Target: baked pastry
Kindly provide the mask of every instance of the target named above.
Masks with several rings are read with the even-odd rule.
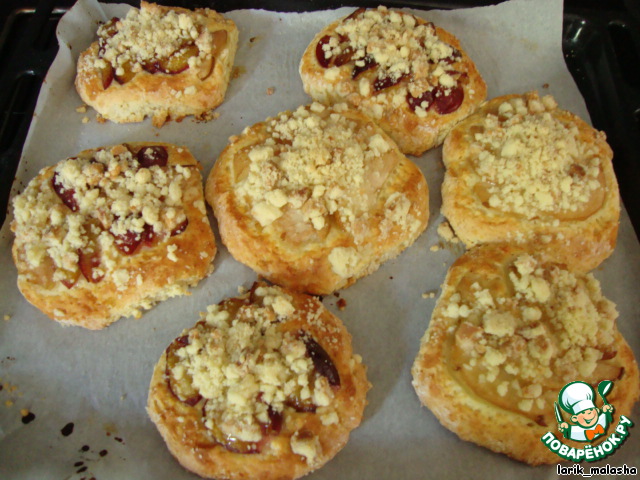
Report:
[[[187,293],[187,287],[195,285],[213,270],[212,261],[216,252],[215,241],[206,213],[199,164],[185,147],[156,142],[125,144],[83,151],[78,155],[43,169],[14,200],[14,219],[11,226],[16,235],[12,251],[18,272],[18,287],[26,299],[51,318],[65,325],[76,325],[91,329],[103,328],[123,316],[138,316],[156,302]]]
[[[222,103],[230,77],[238,40],[238,31],[233,21],[209,9],[197,9],[193,11],[176,7],[166,7],[142,1],[140,9],[132,8],[123,19],[113,18],[98,28],[98,40],[79,56],[75,86],[83,101],[94,108],[104,118],[119,123],[139,122],[151,115],[154,126],[162,126],[168,118],[178,120],[188,115],[203,115]]]
[[[234,257],[271,281],[295,290],[316,294],[325,294],[352,284],[355,280],[376,270],[381,263],[395,256],[412,243],[426,227],[429,213],[427,184],[420,170],[401,153],[393,141],[367,117],[343,104],[331,108],[315,103],[280,115],[246,129],[241,135],[234,137],[218,159],[207,180],[205,194],[216,215],[222,240]]]
[[[639,395],[640,383],[637,364],[630,348],[615,326],[617,314],[614,304],[602,296],[598,281],[590,274],[574,273],[538,254],[531,254],[514,245],[490,244],[473,248],[457,260],[449,271],[412,370],[414,387],[422,403],[429,407],[442,424],[462,438],[530,464],[557,463],[560,458],[545,446],[541,439],[549,431],[558,435],[558,423],[554,414],[554,403],[564,385],[579,380],[595,385],[602,380],[614,381],[614,387],[606,399],[615,409],[616,414],[628,415]],[[585,444],[562,440],[578,449]]]
[[[376,9],[358,9],[350,15],[329,25],[315,36],[302,57],[300,71],[305,91],[315,100],[325,103],[347,102],[372,118],[393,138],[404,153],[418,155],[431,148],[440,145],[452,127],[475,110],[486,97],[486,86],[474,64],[462,49],[458,40],[448,32],[416,16],[381,6]]]
[[[220,479],[295,479],[321,467],[344,447],[351,431],[360,424],[370,386],[360,356],[352,352],[351,337],[340,320],[323,307],[316,298],[257,282],[247,294],[210,306],[195,327],[184,331],[166,350],[155,367],[150,387],[147,410],[171,452],[185,468],[204,477]]]
[[[442,189],[443,204],[442,211],[461,240],[469,247],[479,243],[503,241],[525,243],[548,251],[558,261],[583,272],[593,269],[612,253],[616,242],[620,209],[618,186],[612,166],[612,153],[603,133],[594,129],[572,113],[559,109],[551,96],[539,97],[535,91],[521,95],[509,95],[496,98],[486,103],[473,115],[456,126],[444,143],[443,155],[446,171]]]

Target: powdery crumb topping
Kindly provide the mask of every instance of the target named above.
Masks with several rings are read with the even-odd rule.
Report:
[[[233,300],[209,307],[201,322],[188,332],[189,344],[176,351],[179,360],[173,368],[173,375],[179,379],[186,375],[205,401],[203,423],[209,430],[220,430],[224,438],[233,438],[246,442],[258,442],[263,436],[263,426],[269,423],[271,411],[281,413],[289,401],[294,397],[303,402],[312,402],[319,407],[328,407],[335,395],[326,378],[315,373],[313,362],[307,353],[304,337],[297,331],[283,331],[282,323],[294,319],[298,314],[295,309],[290,296],[277,287],[260,286],[251,294],[255,300],[251,302]],[[302,439],[291,440],[293,451],[305,456],[310,462],[319,451],[315,438]],[[323,408],[327,421],[332,421],[331,408]]]
[[[557,103],[550,95],[540,98],[535,92],[522,97],[518,97],[507,100],[500,105],[497,112],[486,116],[478,131],[472,134],[473,163],[481,185],[482,199],[488,207],[513,212],[531,219],[545,212],[576,212],[587,207],[595,192],[601,188],[602,161],[597,148],[581,141],[578,127],[559,118],[557,114]]]
[[[331,108],[315,103],[292,112],[287,112],[267,121],[264,141],[241,152],[248,164],[247,173],[239,181],[236,188],[238,200],[264,229],[279,220],[301,222],[317,232],[326,232],[331,222],[337,222],[359,242],[357,224],[366,219],[368,208],[376,202],[378,191],[397,162],[393,155],[396,151],[391,142],[372,124],[354,120],[343,114],[347,107],[341,104]],[[411,232],[419,227],[419,222],[410,211],[411,203],[403,193],[395,192],[386,199],[384,215],[379,227],[383,236],[398,228]],[[336,273],[343,275],[349,268],[337,267]]]
[[[211,51],[213,44],[213,34],[206,28],[207,16],[197,12],[179,13],[172,9],[165,10],[142,1],[142,9],[131,8],[124,19],[118,19],[113,27],[109,22],[99,27],[98,32],[101,49],[101,58],[96,59],[94,67],[103,68],[105,61],[122,70],[119,74],[124,74],[124,68],[131,68],[133,72],[140,72],[143,65],[161,58],[166,58],[190,45],[195,45],[199,50],[198,55],[189,60],[191,66],[198,65],[211,56]]]
[[[55,281],[67,280],[71,277],[78,277],[80,256],[90,257],[97,256],[90,269],[95,281],[109,273],[118,288],[125,288],[129,280],[128,271],[116,269],[117,258],[123,255],[114,243],[119,239],[139,240],[151,226],[156,239],[166,237],[186,219],[182,199],[186,167],[181,174],[176,169],[157,166],[141,168],[137,159],[125,145],[119,145],[109,149],[98,150],[89,156],[75,157],[64,160],[55,166],[53,178],[48,177],[43,181],[31,181],[23,193],[15,197],[13,202],[15,219],[13,228],[24,250],[23,257],[32,269],[50,266],[51,272],[45,272]],[[61,200],[54,188],[54,183],[58,184],[60,194],[70,199],[69,204],[75,206],[75,211]]]
[[[464,359],[464,369],[473,370],[483,391],[491,391],[501,397],[539,399],[545,383],[566,383],[576,378],[589,378],[594,373],[599,362],[614,355],[614,322],[617,315],[614,304],[603,297],[597,280],[590,274],[582,276],[574,274],[555,265],[544,265],[528,254],[521,254],[507,267],[509,283],[513,296],[492,292],[476,282],[470,285],[470,292],[463,298],[460,293],[452,293],[441,314],[453,321],[451,328],[454,333],[454,348]],[[527,413],[537,405],[532,402],[524,402],[519,408]],[[546,408],[548,404],[541,402],[538,408]]]

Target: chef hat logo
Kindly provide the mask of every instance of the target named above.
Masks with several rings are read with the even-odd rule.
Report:
[[[560,406],[569,414],[576,415],[585,410],[595,408],[597,407],[594,402],[595,398],[595,392],[592,386],[585,382],[580,381],[576,381],[568,384],[561,390],[558,397]]]

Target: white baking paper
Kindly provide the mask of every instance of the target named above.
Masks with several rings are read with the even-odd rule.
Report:
[[[195,323],[206,306],[236,294],[238,285],[249,286],[257,276],[232,258],[220,243],[214,273],[193,290],[193,295],[163,302],[138,320],[124,318],[100,333],[74,327],[64,328],[44,316],[22,298],[16,287],[16,271],[10,256],[10,214],[0,233],[0,257],[5,271],[0,283],[0,479],[180,479],[195,478],[173,459],[144,410],[152,368],[164,349],[181,330]],[[336,296],[325,297],[323,303],[342,318],[353,336],[355,351],[363,356],[372,385],[363,422],[337,457],[309,479],[548,478],[556,476],[556,466],[529,467],[462,440],[441,426],[428,409],[421,407],[411,385],[410,369],[436,300],[422,298],[422,292],[437,292],[449,265],[462,251],[460,247],[429,250],[441,242],[435,230],[440,222],[440,186],[443,174],[440,148],[414,159],[425,174],[430,189],[431,217],[427,231],[406,252],[339,294],[347,303],[346,310],[338,312]],[[131,141],[162,141],[187,145],[208,172],[230,136],[267,117],[308,102],[298,74],[299,59],[312,37],[326,24],[348,13],[351,9],[299,14],[258,11],[235,11],[228,14],[239,26],[240,40],[236,61],[238,75],[232,79],[224,105],[218,108],[219,119],[197,124],[191,118],[156,129],[148,121],[138,124],[98,124],[94,112],[78,113],[74,110],[82,104],[73,86],[77,56],[93,41],[98,21],[123,15],[128,6],[100,6],[92,0],[82,0],[58,23],[60,50],[43,86],[14,186],[15,194],[42,168],[88,148]],[[562,0],[513,0],[496,6],[454,11],[415,12],[457,35],[487,81],[489,97],[535,89],[555,95],[561,107],[588,119],[586,107],[564,63],[561,47]],[[607,296],[619,305],[619,328],[639,356],[640,352],[638,285],[640,281],[640,248],[626,213],[623,212],[616,252],[595,272]],[[624,446],[604,463],[639,467],[640,427],[636,427]],[[35,419],[26,425],[21,422],[21,408],[35,413]],[[74,431],[65,437],[60,430],[72,421]],[[640,423],[640,410],[636,407],[631,419]]]

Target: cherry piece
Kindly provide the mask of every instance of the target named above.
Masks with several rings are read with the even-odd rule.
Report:
[[[143,234],[137,233],[131,231],[127,231],[126,233],[118,235],[113,235],[115,239],[115,245],[123,254],[128,255],[132,255],[135,251],[142,240]]]
[[[95,275],[94,269],[98,269],[101,263],[100,258],[100,254],[96,249],[88,250],[90,249],[83,250],[79,248],[77,252],[79,259],[78,264],[80,270],[87,281],[91,283],[99,283],[104,278],[104,274],[99,275]]]
[[[316,47],[316,57],[319,64],[324,68],[328,68],[331,62],[330,59],[325,56],[324,45],[329,43],[331,37],[328,35],[326,35],[321,38]]]
[[[192,380],[187,372],[180,379],[176,379],[173,375],[173,369],[180,360],[176,352],[181,348],[189,345],[189,339],[188,335],[184,335],[175,339],[166,349],[166,357],[165,376],[169,390],[177,399],[186,404],[193,407],[203,398],[196,388],[192,385]]]
[[[389,76],[385,77],[377,77],[373,84],[374,91],[378,92],[384,89],[389,88],[398,84],[408,75],[404,74],[396,78],[394,78]]]
[[[148,224],[144,224],[144,229],[142,235],[142,239],[145,245],[150,246],[154,243],[156,236],[155,232],[152,226]]]
[[[455,86],[449,90],[446,95],[441,88],[439,94],[435,95],[434,105],[438,113],[442,115],[452,113],[458,109],[464,100],[464,91],[461,86]]]
[[[57,171],[55,172],[52,178],[52,187],[57,195],[66,206],[74,212],[78,212],[79,208],[78,204],[74,197],[75,193],[75,190],[71,188],[65,188],[59,180]]]
[[[410,93],[407,93],[406,99],[409,106],[414,112],[416,108],[421,107],[425,110],[429,109],[433,103],[434,99],[434,95],[432,90],[427,90],[417,97],[413,97]],[[426,102],[426,106],[422,107],[422,102]]]
[[[262,425],[263,433],[265,435],[278,435],[282,429],[283,421],[283,417],[282,413],[275,410],[270,406],[269,406],[267,411],[269,419],[268,423]]]
[[[137,159],[141,167],[146,168],[154,166],[166,166],[168,159],[168,153],[165,147],[161,146],[148,146],[140,149],[137,154]]]
[[[64,277],[60,280],[63,285],[69,289],[70,289],[76,284],[80,274],[79,270],[72,271],[66,270],[59,270],[63,273]]]
[[[189,223],[188,219],[186,219],[182,222],[171,231],[170,235],[173,236],[179,235],[185,231]]]
[[[309,413],[315,413],[317,408],[318,407],[309,400],[305,401],[301,400],[297,395],[293,395],[286,398],[284,404],[292,408],[298,412]]]
[[[457,61],[461,58],[461,54],[459,50],[455,49],[454,48],[452,55],[441,60],[445,63],[450,65],[451,64]]]
[[[353,50],[350,46],[347,46],[347,47],[343,49],[341,53],[334,57],[334,65],[339,67],[349,62],[352,58],[355,52]]]
[[[377,66],[377,62],[371,56],[367,55],[363,60],[365,64],[361,66],[355,65],[352,71],[352,79],[355,79],[362,73]]]
[[[341,384],[339,374],[331,358],[320,344],[319,344],[311,337],[307,335],[303,335],[303,342],[305,343],[307,354],[312,360],[315,368],[318,373],[326,378],[332,387],[340,387]]]

